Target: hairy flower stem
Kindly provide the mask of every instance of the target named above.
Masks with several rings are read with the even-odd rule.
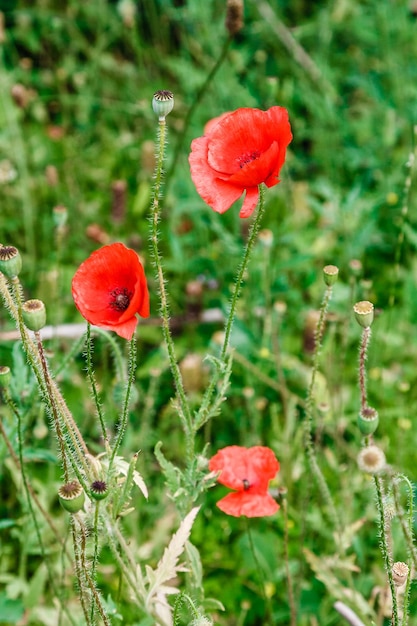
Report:
[[[80,528],[81,541],[80,544],[80,556],[82,571],[85,578],[91,594],[91,623],[94,623],[94,614],[96,607],[100,615],[105,626],[111,626],[110,622],[102,603],[100,595],[96,587],[95,581],[94,581],[89,572],[90,568],[90,564],[86,560],[86,555],[87,533],[82,519],[78,516],[75,516]]]
[[[376,492],[377,506],[379,517],[379,522],[380,544],[382,554],[391,592],[392,600],[392,619],[391,626],[399,626],[399,621],[397,597],[392,572],[393,559],[389,547],[389,530],[387,522],[387,517],[384,510],[383,497],[383,486],[382,479],[375,475],[373,478]]]
[[[92,626],[92,624],[88,609],[88,604],[87,591],[84,584],[83,570],[82,566],[81,553],[74,516],[71,514],[71,528],[74,553],[74,560],[75,570],[78,586],[79,598],[86,622],[86,626]]]
[[[30,483],[26,473],[23,455],[23,438],[21,417],[19,412],[14,405],[9,393],[3,389],[3,396],[6,403],[12,411],[17,420],[18,458],[13,449],[0,419],[0,430],[11,457],[14,463],[21,473],[24,488],[29,512],[33,522],[43,562],[45,563],[48,574],[48,579],[52,589],[59,602],[60,607],[65,613],[71,624],[75,625],[74,621],[65,605],[62,596],[61,590],[56,586],[54,574],[42,539],[42,535],[35,512],[33,507],[32,500],[35,502],[54,535],[56,540],[64,547],[64,543],[48,512],[44,508],[40,502]]]
[[[367,398],[366,379],[366,367],[367,351],[371,337],[371,327],[367,327],[363,329],[362,334],[361,342],[359,352],[359,385],[360,391],[361,413],[368,408]]]
[[[86,340],[86,350],[85,348],[87,373],[95,405],[101,428],[102,435],[104,443],[108,441],[107,433],[104,421],[104,417],[100,400],[97,389],[92,359],[93,347],[91,336],[91,326],[89,322],[87,323]]]
[[[128,377],[126,390],[122,414],[118,428],[118,432],[116,440],[114,444],[109,465],[109,474],[110,474],[114,460],[120,447],[122,441],[127,428],[129,412],[129,406],[132,386],[135,378],[137,359],[137,345],[135,336],[129,341],[129,360]]]
[[[226,58],[233,36],[229,36],[225,41],[219,56],[212,69],[207,76],[204,82],[199,89],[196,94],[190,108],[186,114],[182,130],[178,137],[176,144],[172,161],[166,177],[167,182],[167,186],[169,185],[176,167],[183,145],[185,137],[190,125],[192,118],[206,91]]]
[[[259,562],[252,536],[250,524],[248,518],[245,518],[248,537],[251,553],[253,557],[259,579],[261,594],[265,605],[266,621],[270,626],[274,626],[271,598],[267,595],[266,591],[265,578],[264,572]]]
[[[175,352],[175,348],[170,329],[168,300],[162,264],[162,258],[159,247],[158,227],[160,219],[160,207],[162,182],[166,134],[166,123],[164,117],[159,122],[158,133],[157,158],[153,196],[151,207],[151,250],[156,271],[156,277],[158,282],[160,299],[160,310],[163,334],[168,353],[169,362],[177,394],[179,413],[186,439],[186,452],[188,461],[192,461],[194,456],[194,432],[191,414]]]
[[[220,377],[224,374],[228,367],[227,358],[230,342],[230,338],[235,317],[237,304],[240,294],[244,278],[255,242],[260,228],[265,210],[264,191],[264,186],[260,184],[260,197],[259,206],[250,230],[248,239],[245,248],[241,264],[239,268],[235,282],[228,315],[225,325],[223,344],[221,349],[220,358],[223,367],[218,369],[217,373],[213,375],[211,380],[205,392],[197,415],[195,421],[196,427],[199,428],[206,423],[209,415],[212,396],[216,388]]]
[[[327,483],[317,461],[315,448],[312,435],[313,427],[314,399],[314,393],[316,377],[319,365],[319,358],[322,346],[322,341],[328,307],[332,296],[332,285],[328,285],[325,292],[320,309],[320,313],[314,336],[315,340],[315,345],[310,383],[308,388],[305,407],[305,434],[304,438],[307,458],[310,468],[320,492],[322,498],[326,504],[329,512],[330,517],[337,533],[340,538],[341,532],[341,527],[339,518]],[[341,549],[341,545],[338,541],[339,548]]]
[[[417,551],[414,540],[413,533],[414,506],[413,493],[413,487],[407,476],[400,474],[393,480],[392,489],[396,510],[400,523],[409,554],[409,558],[412,560],[415,571],[417,569]],[[406,517],[400,503],[400,495],[398,483],[398,480],[403,480],[406,484],[408,488],[408,514],[406,519]]]

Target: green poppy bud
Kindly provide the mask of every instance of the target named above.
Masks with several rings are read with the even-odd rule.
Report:
[[[7,278],[12,279],[16,277],[19,273],[22,267],[22,260],[18,249],[13,246],[7,246],[0,244],[0,270]]]
[[[167,90],[159,90],[154,94],[152,102],[152,106],[154,111],[156,115],[158,115],[160,121],[164,120],[166,116],[171,112],[174,106],[174,98],[173,93]]]
[[[108,487],[106,482],[98,480],[92,483],[90,487],[90,495],[92,499],[99,501],[106,498],[108,494]]]
[[[355,304],[353,308],[357,322],[364,328],[369,328],[373,322],[374,316],[374,306],[371,302],[367,301],[360,301]]]
[[[33,299],[25,302],[22,306],[22,312],[23,320],[27,328],[32,331],[37,332],[45,326],[46,320],[46,311],[44,303],[40,300]]]
[[[61,506],[67,511],[71,513],[76,513],[80,511],[83,507],[85,499],[85,494],[81,485],[77,480],[74,480],[61,486],[58,491],[58,496]]]
[[[378,412],[374,408],[370,407],[366,407],[359,413],[358,420],[358,426],[361,433],[366,436],[373,434],[376,430],[379,424],[379,419]]]
[[[0,366],[0,389],[6,389],[9,387],[11,380],[11,372],[9,367],[7,366]]]
[[[337,281],[339,270],[337,266],[332,265],[328,265],[323,268],[323,276],[326,286],[330,286],[334,285]]]

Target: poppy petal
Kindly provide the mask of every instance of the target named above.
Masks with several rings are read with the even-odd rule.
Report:
[[[227,514],[237,517],[241,516],[252,517],[260,517],[273,515],[280,508],[277,502],[268,494],[253,494],[243,491],[228,494],[217,503],[218,508]]]
[[[251,216],[257,205],[259,197],[259,187],[255,187],[246,190],[246,196],[240,211],[239,216],[242,218],[246,218]]]

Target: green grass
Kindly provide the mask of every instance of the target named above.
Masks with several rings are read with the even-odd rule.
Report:
[[[269,445],[282,463],[277,483],[288,488],[289,566],[295,585],[299,626],[342,624],[332,604],[341,599],[358,611],[367,625],[372,622],[340,588],[355,589],[375,610],[377,626],[391,623],[379,614],[376,590],[387,585],[379,544],[373,483],[357,469],[356,458],[362,443],[356,424],[359,407],[357,376],[360,329],[352,317],[352,303],[369,298],[377,310],[368,357],[369,399],[381,417],[376,437],[391,466],[416,482],[415,449],[417,311],[416,271],[417,230],[415,172],[406,165],[416,145],[413,129],[417,121],[417,22],[406,1],[270,2],[275,19],[265,19],[265,1],[246,1],[244,29],[231,42],[225,60],[204,93],[183,136],[186,115],[228,39],[224,24],[224,1],[87,2],[0,2],[5,21],[0,70],[0,163],[15,171],[15,178],[1,184],[0,242],[18,246],[25,262],[21,277],[27,297],[40,297],[46,302],[50,324],[81,322],[71,299],[71,279],[80,262],[105,241],[121,241],[141,252],[150,282],[152,318],[157,319],[158,301],[148,242],[149,217],[156,124],[150,101],[156,89],[169,89],[175,93],[175,108],[167,119],[169,133],[166,189],[160,231],[178,355],[215,353],[220,322],[197,325],[190,317],[187,284],[198,279],[203,287],[201,307],[226,309],[246,236],[247,222],[239,219],[237,206],[220,217],[202,202],[192,183],[187,160],[191,140],[202,134],[205,122],[223,112],[245,106],[264,108],[277,104],[288,108],[294,136],[279,185],[267,191],[264,227],[273,233],[272,248],[256,243],[231,340],[236,352],[231,384],[220,414],[198,437],[199,450],[210,442],[210,454],[227,445]],[[139,468],[150,490],[149,502],[140,501],[124,523],[126,534],[155,565],[178,522],[153,450],[160,439],[169,460],[183,467],[184,439],[172,400],[174,390],[158,324],[139,326],[138,400],[131,412],[123,450],[126,458],[140,448]],[[220,599],[226,611],[214,610],[215,622],[227,626],[249,626],[263,623],[264,608],[259,579],[249,548],[244,520],[228,518],[214,506],[224,489],[217,487],[205,493],[191,539],[201,552],[205,597]],[[28,534],[28,513],[19,475],[2,440],[0,444],[0,623],[20,624],[25,609],[29,624],[50,624],[53,601],[34,533]],[[12,394],[24,420],[26,470],[65,536],[67,522],[54,497],[60,483],[56,444],[23,357],[13,342],[0,341],[0,364],[10,365],[15,375]],[[323,294],[322,267],[330,262],[340,268],[321,351],[316,400],[327,408],[315,417],[313,434],[318,458],[349,539],[346,555],[338,556],[327,511],[310,474],[303,445],[304,408],[312,361],[309,312],[318,310]],[[282,513],[250,523],[273,603],[275,624],[290,624],[284,557],[284,518]],[[102,450],[80,349],[59,376],[60,385],[93,452]],[[134,613],[110,553],[104,550],[99,583],[105,599],[110,595],[127,625],[148,624]],[[111,346],[100,336],[95,343],[94,359],[110,425],[117,419],[118,407],[113,398],[116,384]],[[127,182],[125,211],[121,220],[114,217],[112,184],[119,179]],[[48,344],[53,371],[70,351],[73,342],[61,339]],[[51,210],[58,204],[68,208],[68,222],[61,240],[57,237]],[[397,517],[392,527],[395,560],[407,561],[406,548]],[[3,404],[0,415],[13,445],[17,447],[15,420]],[[10,91],[15,84],[23,84],[29,101],[23,109],[15,105]],[[412,583],[409,626],[417,624],[416,589]],[[6,310],[0,309],[0,331],[12,329]],[[65,585],[71,605],[77,603],[68,570]],[[134,7],[132,23],[123,23],[123,7]],[[351,260],[361,261],[363,271],[356,277],[350,267]],[[192,405],[198,408],[204,386],[196,390]],[[306,56],[300,60],[292,41],[303,47]],[[177,146],[180,154],[174,170],[170,168]],[[92,234],[91,225],[99,225],[102,239]],[[51,545],[54,565],[58,568],[58,551]],[[56,184],[47,181],[52,166]]]

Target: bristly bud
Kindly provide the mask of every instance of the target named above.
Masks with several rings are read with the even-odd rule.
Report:
[[[173,93],[167,90],[159,90],[154,94],[152,102],[152,106],[154,111],[156,115],[158,115],[160,121],[164,120],[166,116],[171,112],[174,106],[174,97]]]
[[[402,586],[406,582],[409,572],[409,568],[407,564],[403,562],[395,562],[392,567],[392,575],[394,583],[397,587]]]
[[[62,507],[67,511],[71,513],[76,513],[80,511],[83,507],[85,499],[85,495],[82,487],[80,483],[76,480],[74,480],[65,484],[59,488],[58,493],[59,500]]]
[[[7,278],[12,279],[16,277],[19,273],[22,267],[22,260],[18,249],[13,246],[8,246],[0,244],[0,270]]]
[[[323,268],[323,275],[324,281],[327,286],[331,286],[335,284],[337,281],[339,270],[337,266],[332,265],[328,265]]]
[[[374,306],[371,302],[367,301],[361,301],[356,303],[353,307],[356,319],[360,326],[364,328],[369,328],[373,322],[374,316]]]
[[[46,309],[44,303],[40,300],[32,299],[25,302],[22,306],[22,314],[24,323],[27,328],[32,331],[36,332],[40,330],[45,326],[46,320]]]
[[[242,29],[244,24],[243,19],[244,6],[243,5],[243,0],[227,0],[225,26],[231,38],[238,33]]]
[[[9,367],[7,366],[0,366],[0,389],[6,389],[9,387],[11,380],[11,372]]]
[[[374,408],[366,406],[360,412],[358,418],[358,426],[361,433],[366,436],[373,434],[376,430],[379,424],[379,419],[378,412]]]
[[[102,500],[106,498],[108,494],[108,487],[105,481],[98,480],[93,482],[90,486],[90,494],[91,498],[98,501]]]
[[[375,445],[369,445],[361,450],[357,458],[358,466],[360,470],[366,473],[371,474],[377,474],[384,470],[386,465],[386,461],[384,453],[380,448]]]

